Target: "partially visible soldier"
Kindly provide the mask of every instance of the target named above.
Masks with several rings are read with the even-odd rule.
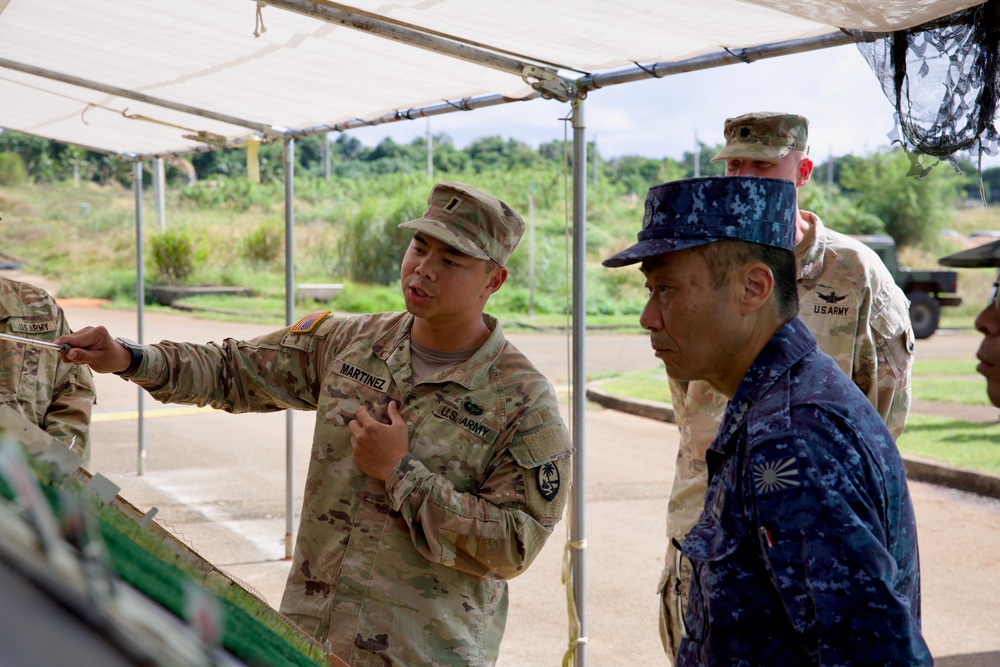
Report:
[[[814,335],[822,351],[831,355],[875,407],[895,439],[904,429],[910,405],[910,376],[914,346],[908,311],[908,301],[876,254],[857,240],[827,228],[816,214],[799,209],[795,227],[795,254],[798,271],[799,316]],[[661,596],[661,638],[668,656],[676,656],[680,637],[679,612],[686,601],[690,569],[677,548],[702,512],[707,482],[705,451],[717,432],[727,400],[704,382],[670,382],[672,403],[681,436],[667,519],[668,549],[659,588]],[[712,160],[726,160],[726,176],[753,176],[791,180],[798,189],[809,181],[814,165],[807,155],[808,121],[804,117],[788,113],[756,112],[726,120],[724,131],[726,145]]]
[[[29,344],[0,339],[0,403],[8,405],[83,457],[85,466],[89,464],[89,426],[96,393],[91,369],[64,362],[59,351]],[[62,310],[45,290],[0,276],[0,332],[50,342],[62,335],[72,333]]]
[[[987,379],[987,392],[989,399],[993,405],[1000,407],[1000,274],[993,284],[989,302],[976,318],[975,327],[985,336],[977,353],[980,363],[976,370]],[[1000,241],[995,241],[981,246],[947,256],[938,261],[943,265],[962,268],[989,267],[1000,267]]]
[[[523,220],[501,200],[466,184],[450,182],[434,185],[423,217],[399,225],[415,232],[401,263],[400,280],[407,312],[334,316],[328,311],[310,314],[292,326],[250,341],[229,340],[205,345],[168,342],[143,346],[111,337],[103,327],[87,328],[59,340],[74,347],[66,357],[100,372],[115,372],[144,388],[160,402],[205,404],[233,413],[296,409],[317,411],[312,453],[294,556],[280,610],[350,665],[493,665],[497,658],[508,610],[507,581],[528,569],[560,519],[568,496],[571,445],[552,386],[505,337],[498,321],[482,312],[487,301],[507,280],[506,262],[524,232]]]

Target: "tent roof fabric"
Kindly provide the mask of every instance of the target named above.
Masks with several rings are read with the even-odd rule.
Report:
[[[175,0],[171,2],[95,0],[0,0],[0,127],[106,152],[150,156],[202,150],[215,139],[233,146],[262,128],[308,132],[356,120],[372,120],[406,110],[493,94],[514,100],[537,97],[537,93],[516,68],[501,68],[447,55],[384,36],[416,31],[476,53],[497,54],[512,62],[547,68],[569,80],[638,63],[676,62],[711,53],[821,36],[844,28],[886,32],[913,26],[980,3],[968,0],[727,0],[614,0],[506,0],[502,3],[476,3],[463,0],[355,1],[341,4],[286,0],[269,4],[247,0]],[[311,9],[339,11],[388,25],[384,34],[373,34],[308,15]]]

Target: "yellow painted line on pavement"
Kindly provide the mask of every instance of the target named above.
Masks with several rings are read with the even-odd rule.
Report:
[[[144,418],[174,417],[177,416],[187,416],[196,414],[216,412],[213,408],[208,407],[188,406],[177,408],[158,408],[143,410]],[[96,413],[92,414],[91,423],[133,420],[138,419],[139,411],[120,411],[118,412]]]
[[[186,406],[182,407],[158,408],[144,410],[144,418],[178,417],[197,414],[218,412],[210,407]],[[91,423],[138,420],[138,411],[128,411],[106,412],[92,414]],[[554,386],[555,392],[560,395],[569,393],[569,386],[564,384]]]

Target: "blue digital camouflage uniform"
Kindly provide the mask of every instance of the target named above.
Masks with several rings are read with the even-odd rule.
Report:
[[[726,410],[718,435],[708,450],[709,482],[704,511],[684,542],[683,554],[692,561],[694,572],[685,620],[689,637],[681,640],[677,665],[931,665],[932,659],[920,633],[920,592],[916,526],[902,462],[891,435],[870,402],[829,356],[818,350],[816,339],[797,317],[781,327],[754,362]]]
[[[88,462],[89,458],[89,426],[96,395],[92,373],[89,368],[64,362],[59,351],[22,343],[0,340],[0,403],[9,405],[60,442],[70,446]],[[61,335],[72,333],[62,310],[47,292],[29,284],[0,277],[0,332],[50,342]]]
[[[247,342],[228,339],[218,346],[165,342],[144,347],[143,362],[130,378],[163,402],[206,404],[230,412],[263,412],[289,408],[317,411],[313,445],[294,557],[280,610],[350,665],[490,665],[496,662],[508,607],[506,581],[528,568],[560,519],[568,496],[571,446],[551,384],[505,338],[497,320],[483,316],[492,334],[467,362],[414,383],[409,343],[413,316],[402,312],[336,318],[319,312],[293,326]],[[358,408],[365,405],[376,419],[387,421],[388,402],[397,401],[410,430],[410,450],[383,482],[366,476],[353,463],[349,424]]]

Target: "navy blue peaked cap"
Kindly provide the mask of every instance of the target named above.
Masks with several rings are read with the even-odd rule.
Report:
[[[647,195],[642,227],[636,244],[603,261],[605,267],[619,267],[637,263],[647,258],[725,239],[751,242],[791,250],[794,245],[797,210],[795,185],[789,180],[752,177],[708,177],[679,180],[651,187]]]

